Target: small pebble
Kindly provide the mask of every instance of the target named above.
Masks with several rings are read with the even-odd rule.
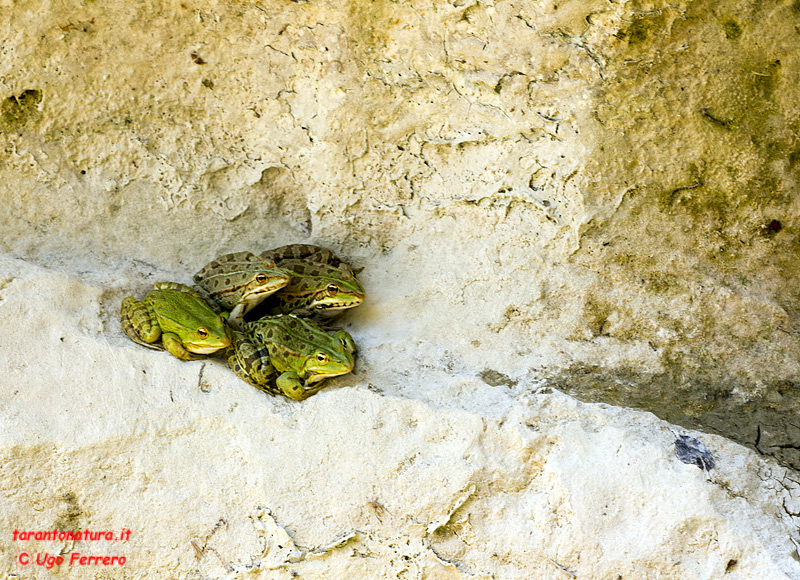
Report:
[[[705,471],[709,471],[714,468],[715,462],[713,457],[707,447],[702,442],[695,438],[685,435],[681,435],[675,441],[675,452],[677,457],[684,463],[689,464],[693,464]]]

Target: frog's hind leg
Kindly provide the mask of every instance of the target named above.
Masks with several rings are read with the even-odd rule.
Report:
[[[353,355],[357,353],[356,345],[351,335],[347,332],[338,328],[337,330],[333,335],[334,338],[338,339],[347,352]]]
[[[200,299],[205,302],[204,296],[200,294],[197,290],[189,286],[180,283],[174,282],[158,282],[154,284],[154,289],[159,290],[169,289],[174,290],[180,291],[194,296]]]
[[[229,367],[242,380],[262,390],[272,393],[277,393],[272,386],[275,375],[275,371],[265,350],[259,349],[242,333],[234,330],[231,334],[231,343],[226,352]]]
[[[123,301],[120,310],[120,319],[121,325],[124,331],[134,342],[152,349],[159,350],[164,350],[163,346],[157,342],[161,336],[161,330],[156,320],[155,314],[149,305],[132,297],[126,297]]]

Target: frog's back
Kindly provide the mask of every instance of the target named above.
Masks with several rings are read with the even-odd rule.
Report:
[[[188,328],[195,328],[203,326],[216,326],[219,316],[198,296],[192,293],[172,288],[153,289],[146,297],[157,317],[162,330],[166,332],[178,332]]]

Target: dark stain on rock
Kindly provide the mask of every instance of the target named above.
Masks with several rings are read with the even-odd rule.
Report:
[[[54,528],[63,531],[78,531],[83,527],[81,523],[84,514],[79,505],[75,494],[71,492],[65,492],[60,499],[64,505],[59,511],[59,515],[54,523]]]
[[[515,386],[518,382],[504,374],[492,369],[485,369],[478,374],[481,379],[484,382],[488,385],[495,387],[500,386],[506,386],[511,387]]]
[[[778,233],[783,229],[783,224],[779,220],[771,219],[764,227],[764,233],[769,237],[773,236]]]
[[[780,60],[775,60],[761,69],[753,72],[753,84],[757,93],[767,100],[772,100],[777,89],[780,79],[780,70],[781,64]]]
[[[793,169],[800,164],[800,147],[791,151],[788,156],[789,169]]]
[[[726,130],[733,130],[735,127],[735,122],[731,119],[722,118],[722,117],[714,113],[709,107],[705,107],[701,109],[701,113],[703,117],[715,125]]]
[[[641,44],[650,39],[653,32],[662,32],[664,29],[665,19],[663,14],[659,11],[640,13],[634,15],[629,26],[615,35],[622,40],[627,40],[628,44],[632,46]]]
[[[708,432],[724,436],[774,459],[789,468],[800,471],[800,430],[787,417],[796,416],[800,409],[800,381],[780,381],[767,384],[763,396],[752,396],[746,400],[737,395],[737,391],[747,387],[739,379],[725,375],[725,369],[709,370],[704,378],[696,372],[672,364],[661,374],[641,372],[628,368],[606,368],[594,365],[576,364],[557,375],[550,377],[550,384],[559,390],[586,402],[607,404],[649,411],[661,419],[688,429]]]
[[[42,101],[43,96],[41,91],[37,89],[28,89],[17,95],[13,95],[5,99],[0,106],[0,130],[4,126],[10,129],[19,129],[29,121],[38,115],[38,109],[39,105]]]
[[[725,33],[727,39],[732,40],[738,40],[742,34],[742,30],[739,24],[733,19],[729,19],[723,23],[723,29]]]

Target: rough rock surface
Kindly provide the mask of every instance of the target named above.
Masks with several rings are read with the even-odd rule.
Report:
[[[125,555],[122,568],[60,566],[60,574],[76,578],[535,578],[800,578],[800,483],[800,291],[800,196],[800,35],[798,2],[436,2],[105,2],[0,0],[0,192],[4,203],[0,266],[0,487],[0,572],[9,577],[52,577],[52,570],[17,565],[19,553]],[[183,281],[221,252],[267,249],[299,240],[329,246],[359,267],[369,300],[342,320],[360,348],[357,370],[300,405],[266,395],[238,380],[218,357],[191,364],[139,347],[122,334],[116,317],[122,296],[143,293],[156,280]],[[15,542],[13,529],[132,529],[130,542]],[[709,472],[678,459],[674,440],[687,434],[708,447],[716,465]]]

